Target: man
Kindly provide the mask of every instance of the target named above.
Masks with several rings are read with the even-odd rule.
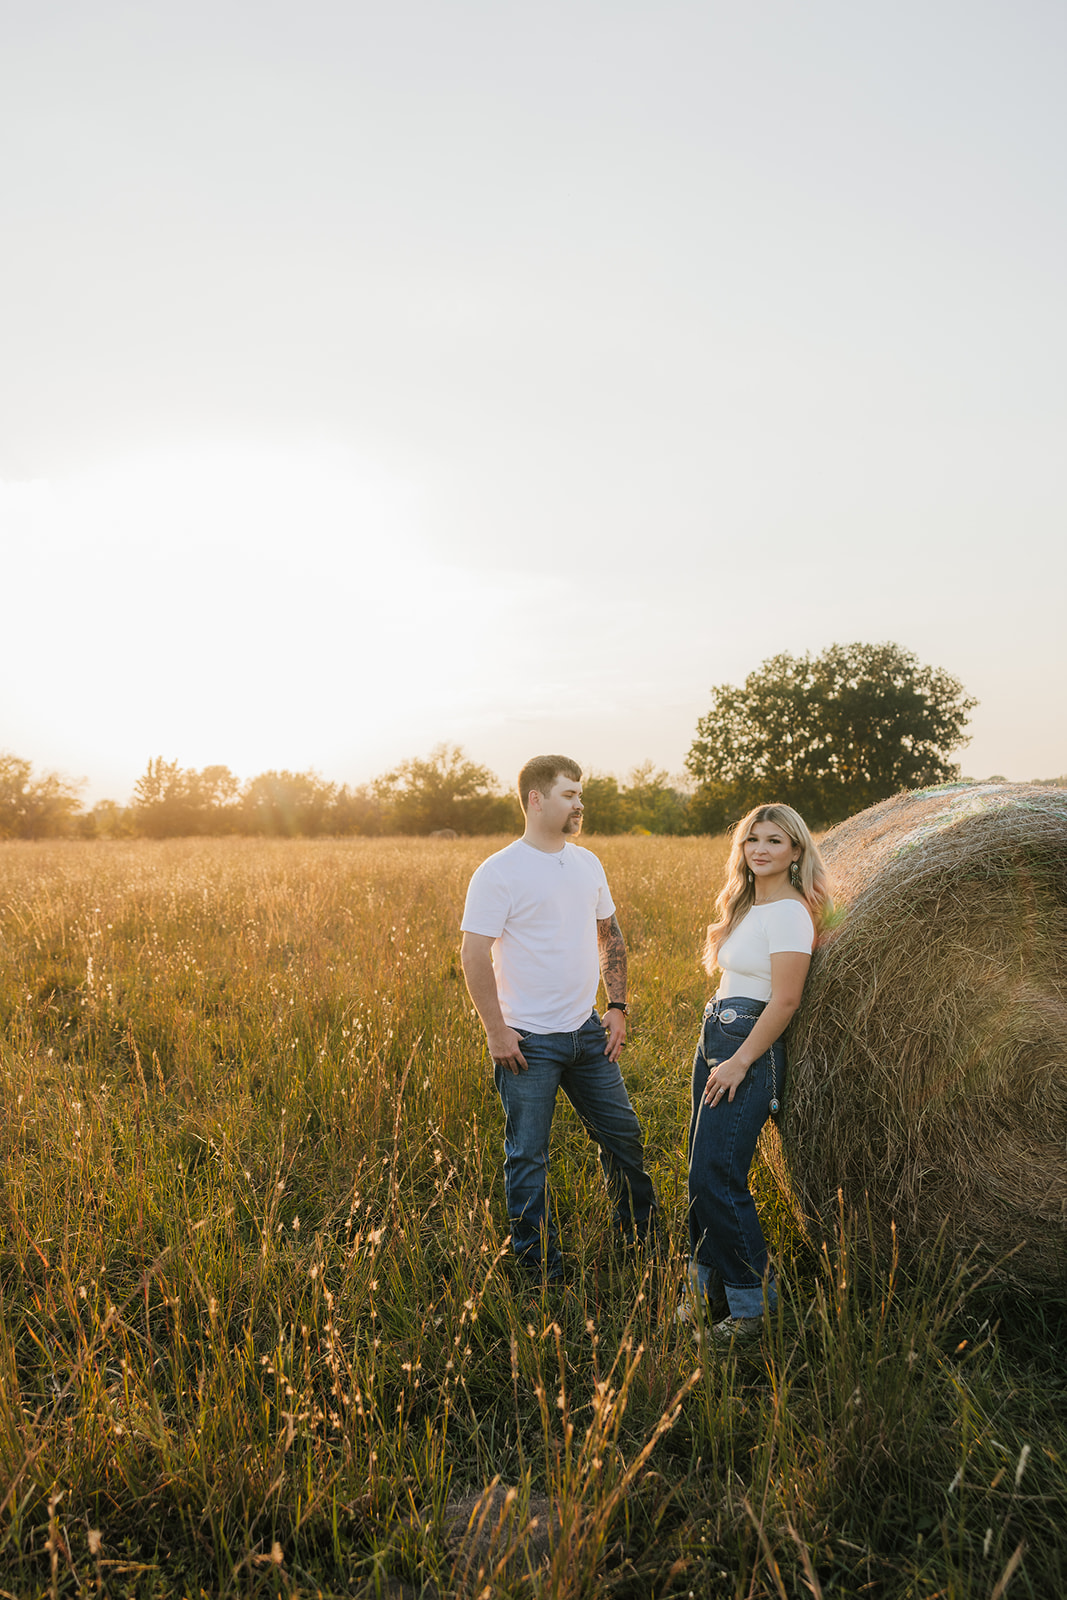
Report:
[[[523,837],[484,861],[471,879],[462,921],[462,962],[469,992],[484,1026],[505,1117],[505,1190],[514,1251],[523,1267],[557,1281],[563,1276],[563,1263],[547,1191],[549,1137],[557,1092],[561,1087],[599,1148],[601,1165],[613,1204],[616,1225],[623,1238],[655,1242],[656,1195],[644,1167],[642,1134],[617,1065],[626,1037],[627,953],[599,858],[575,844],[583,819],[581,768],[569,758],[550,754],[527,762],[519,776],[519,795],[526,821]],[[593,1007],[601,976],[608,996],[603,1022]]]

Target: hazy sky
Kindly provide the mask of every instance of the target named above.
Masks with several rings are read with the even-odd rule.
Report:
[[[1066,771],[1067,348],[1067,10],[1052,0],[766,0],[367,0],[9,0],[0,14],[0,533],[5,604],[0,646],[0,747],[89,781],[88,796],[125,798],[151,755],[250,774],[285,765],[356,783],[447,738],[509,779],[530,752],[555,748],[620,776],[644,757],[679,771],[713,684],[739,681],[770,654],[888,638],[956,674],[979,700],[964,772],[1027,779]]]

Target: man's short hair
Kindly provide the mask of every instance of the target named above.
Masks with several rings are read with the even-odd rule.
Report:
[[[582,780],[582,769],[574,760],[563,755],[549,754],[534,757],[523,766],[518,777],[518,790],[521,807],[525,816],[531,789],[543,794],[547,794],[561,775],[578,782]]]

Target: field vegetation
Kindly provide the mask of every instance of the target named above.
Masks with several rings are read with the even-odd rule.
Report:
[[[565,1291],[539,1294],[516,1280],[507,1254],[498,1112],[482,1036],[459,974],[457,924],[467,877],[495,842],[487,839],[57,841],[0,846],[0,1054],[5,1114],[0,1129],[0,1590],[6,1595],[552,1596],[893,1597],[938,1600],[1066,1593],[1067,1409],[1062,1305],[1009,1297],[963,1263],[932,1254],[920,1277],[868,1254],[862,1222],[843,1214],[835,1237],[807,1242],[762,1175],[763,1209],[786,1289],[761,1351],[703,1361],[673,1315],[683,1265],[688,1066],[708,983],[696,960],[724,847],[709,839],[621,837],[600,842],[630,947],[635,1016],[624,1064],[661,1197],[670,1247],[659,1265],[613,1250],[596,1155],[569,1109],[557,1116],[553,1174],[570,1275]]]

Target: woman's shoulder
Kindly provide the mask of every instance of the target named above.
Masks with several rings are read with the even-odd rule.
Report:
[[[734,932],[751,916],[754,924],[770,925],[799,926],[809,923],[814,927],[814,917],[807,901],[800,894],[786,896],[780,899],[763,903],[753,903],[735,925]]]
[[[795,936],[803,940],[810,951],[815,935],[815,923],[810,909],[803,897],[789,895],[758,908],[764,915],[764,925],[769,935],[775,939]]]
[[[802,895],[798,893],[786,896],[756,908],[767,914],[771,920],[779,920],[793,922],[814,921],[810,907]]]

